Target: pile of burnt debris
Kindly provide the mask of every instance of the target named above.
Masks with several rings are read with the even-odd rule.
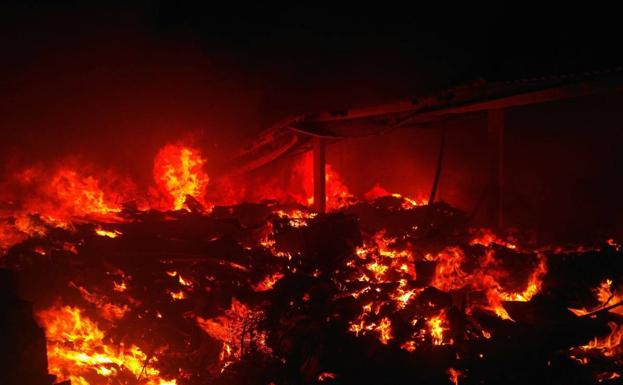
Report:
[[[188,201],[190,209],[173,212],[141,212],[128,207],[114,223],[82,222],[67,228],[52,228],[13,247],[0,259],[2,266],[20,274],[21,295],[34,303],[37,321],[46,330],[49,369],[58,379],[87,384],[450,384],[552,384],[621,383],[623,313],[618,289],[623,282],[623,250],[613,241],[582,248],[538,247],[520,239],[509,239],[470,228],[467,215],[443,203],[418,207],[394,196],[353,204],[329,214],[315,215],[304,208],[265,203],[213,208],[208,214]],[[12,338],[2,340],[2,372],[18,377],[46,373],[41,330],[34,324],[28,303],[18,300],[14,289],[0,291],[2,326]],[[138,371],[127,358],[129,347],[136,347],[131,356],[141,362]],[[51,383],[48,377],[20,383]],[[87,325],[94,337],[85,336]]]

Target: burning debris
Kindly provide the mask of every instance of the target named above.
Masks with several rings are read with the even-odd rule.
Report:
[[[46,333],[49,370],[58,380],[80,385],[121,384],[163,385],[206,384],[389,384],[412,383],[483,384],[512,383],[615,383],[620,375],[623,332],[621,278],[623,263],[621,247],[613,241],[581,249],[541,248],[521,239],[498,236],[490,231],[470,228],[468,216],[442,202],[429,205],[375,188],[366,201],[355,201],[336,173],[331,213],[318,215],[307,208],[309,194],[290,204],[267,201],[226,206],[204,199],[209,178],[203,170],[204,158],[194,149],[168,145],[158,154],[154,170],[156,185],[149,198],[124,201],[109,198],[108,187],[86,175],[62,172],[63,178],[31,176],[29,180],[45,179],[35,200],[16,202],[4,219],[2,265],[20,273],[24,295],[35,302],[36,317]],[[62,202],[62,210],[42,205],[46,198]]]

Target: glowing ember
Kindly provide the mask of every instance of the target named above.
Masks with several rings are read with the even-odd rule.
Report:
[[[199,316],[196,317],[196,322],[199,327],[211,337],[223,343],[223,349],[220,356],[220,359],[223,369],[235,360],[239,359],[246,354],[257,350],[267,352],[271,351],[265,344],[266,334],[254,335],[254,329],[253,325],[261,321],[263,314],[261,311],[252,310],[244,304],[233,298],[230,309],[226,310],[223,315],[212,319],[205,319]]]
[[[253,287],[253,290],[260,292],[263,291],[271,290],[276,282],[280,280],[284,275],[285,274],[279,273],[275,273],[271,275],[266,277],[265,277],[263,281]]]

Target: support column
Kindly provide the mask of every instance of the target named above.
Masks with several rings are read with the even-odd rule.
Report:
[[[326,210],[326,167],[325,144],[324,139],[319,137],[313,137],[313,158],[314,180],[314,209],[318,212],[323,214]]]
[[[503,198],[504,176],[504,133],[505,121],[503,109],[495,109],[493,110],[488,110],[488,143],[490,172],[488,204],[488,211],[489,223],[493,226],[500,228],[503,226]]]

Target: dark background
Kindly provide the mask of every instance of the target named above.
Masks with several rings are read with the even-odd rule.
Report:
[[[212,168],[217,168],[257,132],[284,117],[295,113],[367,105],[434,92],[478,79],[499,80],[573,73],[623,65],[619,13],[614,9],[570,5],[547,9],[540,6],[429,5],[390,3],[343,5],[314,3],[281,5],[214,4],[166,1],[140,1],[127,4],[106,2],[39,2],[19,1],[0,4],[0,105],[1,155],[6,172],[17,164],[61,159],[70,154],[126,173],[139,180],[149,181],[152,158],[161,145],[179,140],[192,140],[204,149]],[[599,96],[508,111],[507,204],[510,224],[533,228],[556,239],[569,240],[620,235],[621,157],[618,150],[621,142],[620,94]],[[378,182],[390,190],[416,195],[429,193],[439,134],[434,128],[420,132],[398,131],[386,136],[347,141],[329,148],[329,158],[355,193],[361,194]],[[450,126],[447,165],[442,176],[441,197],[465,209],[472,210],[483,189],[487,169],[484,160],[484,117],[476,117]]]

